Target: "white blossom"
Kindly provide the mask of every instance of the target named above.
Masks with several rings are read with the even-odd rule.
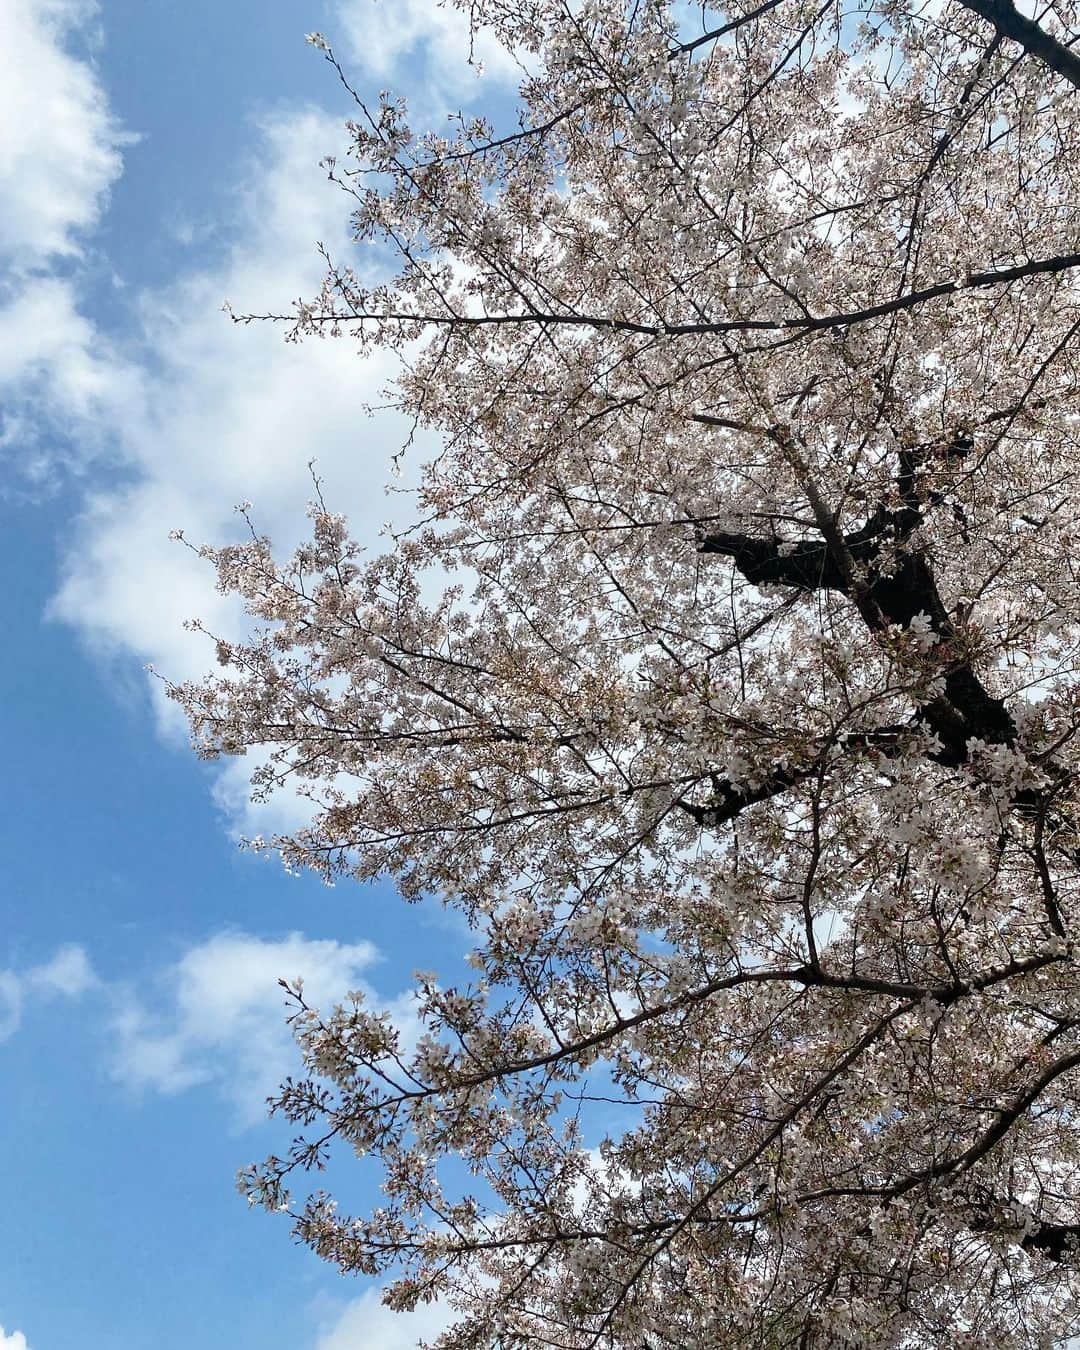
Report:
[[[253,750],[255,792],[298,781],[312,796],[311,825],[265,845],[327,878],[392,878],[406,900],[438,895],[472,925],[468,983],[417,975],[414,1035],[359,1005],[314,1010],[292,986],[289,1014],[309,1072],[274,1100],[297,1142],[240,1178],[251,1202],[291,1211],[297,1236],[345,1271],[386,1280],[393,1307],[446,1294],[462,1316],[439,1347],[995,1347],[1064,1346],[1080,1329],[1080,1203],[1078,911],[1080,388],[1077,372],[1080,98],[1058,99],[1074,68],[1066,8],[1042,13],[1039,49],[990,39],[1000,5],[736,6],[687,21],[683,4],[469,0],[477,41],[502,43],[524,69],[519,115],[415,129],[395,94],[363,95],[351,127],[356,239],[398,259],[396,276],[378,282],[371,257],[334,260],[321,293],[298,301],[291,336],[330,335],[401,358],[394,406],[442,439],[420,476],[415,518],[367,552],[316,493],[309,541],[285,559],[264,538],[198,551],[249,611],[250,632],[212,638],[220,668],[176,690],[204,756]],[[294,1204],[284,1191],[349,1149],[381,1168],[383,1204],[354,1217],[319,1190]]]

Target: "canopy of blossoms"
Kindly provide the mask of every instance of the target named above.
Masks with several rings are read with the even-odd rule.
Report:
[[[358,999],[319,1011],[291,992],[309,1079],[285,1084],[275,1105],[301,1132],[292,1150],[243,1176],[251,1197],[292,1214],[298,1236],[345,1271],[381,1276],[396,1308],[444,1295],[461,1314],[443,1347],[1047,1347],[1080,1332],[1079,690],[1080,104],[1076,9],[1053,0],[1031,20],[1005,0],[741,0],[706,10],[654,0],[476,0],[463,7],[522,63],[519,121],[462,120],[438,136],[412,129],[404,101],[354,92],[326,39],[312,35],[353,98],[353,159],[330,174],[354,199],[356,240],[398,261],[392,284],[368,284],[365,257],[329,259],[324,289],[290,316],[294,335],[392,348],[402,363],[393,398],[443,448],[422,473],[415,526],[378,557],[362,550],[319,496],[309,545],[279,561],[266,540],[204,551],[256,621],[250,639],[218,642],[219,673],[177,690],[203,754],[260,750],[257,791],[299,780],[315,803],[311,828],[275,843],[289,864],[366,879],[390,874],[406,898],[434,893],[465,913],[476,934],[472,985],[419,981],[423,1031],[414,1048]],[[356,1217],[304,1182],[307,1171],[348,1149],[378,1157],[386,1200]]]

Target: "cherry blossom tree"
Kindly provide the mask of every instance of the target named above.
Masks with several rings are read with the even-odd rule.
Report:
[[[390,284],[369,283],[369,257],[329,258],[322,293],[283,316],[292,336],[391,349],[402,362],[393,400],[442,447],[422,471],[413,526],[368,552],[316,493],[311,543],[281,561],[254,528],[246,544],[201,550],[254,618],[253,637],[218,641],[219,673],[176,689],[203,755],[258,751],[255,792],[298,781],[315,803],[310,828],[268,846],[328,877],[394,878],[404,898],[439,895],[473,925],[472,984],[417,977],[421,1032],[414,1045],[358,997],[320,1011],[289,989],[308,1078],[286,1083],[272,1105],[300,1130],[292,1148],[241,1177],[252,1200],[291,1213],[297,1236],[344,1271],[382,1277],[394,1308],[445,1296],[461,1314],[443,1347],[1049,1347],[1080,1331],[1080,840],[1078,832],[1080,551],[1080,116],[1076,9],[1059,0],[1025,17],[1006,0],[739,0],[703,11],[664,0],[473,0],[462,8],[522,63],[518,122],[465,119],[421,135],[396,96],[362,97],[322,36],[311,35],[354,101],[351,161],[328,172],[352,198],[356,239],[397,268]],[[348,1150],[377,1159],[386,1200],[373,1214],[349,1215],[307,1175]]]

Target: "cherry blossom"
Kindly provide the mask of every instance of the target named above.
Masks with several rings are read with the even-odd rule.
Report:
[[[397,259],[392,281],[329,255],[323,290],[281,318],[292,336],[390,348],[402,361],[395,404],[441,439],[416,491],[416,524],[366,550],[316,493],[310,542],[281,560],[265,538],[201,551],[253,617],[253,636],[217,640],[217,673],[175,689],[204,756],[257,750],[256,795],[292,781],[311,796],[311,826],[266,846],[328,878],[392,876],[405,899],[437,894],[473,925],[472,984],[419,975],[416,1046],[358,996],[321,1011],[292,989],[292,1021],[308,1076],[285,1084],[273,1104],[299,1135],[286,1152],[242,1174],[242,1188],[341,1270],[382,1278],[392,1308],[447,1297],[461,1316],[440,1347],[1044,1347],[1080,1334],[1080,1040],[1078,804],[1080,183],[1076,9],[1055,1],[1031,21],[1004,0],[819,5],[816,0],[738,0],[721,10],[626,0],[472,0],[461,8],[522,61],[519,119],[507,128],[466,116],[434,133],[416,129],[397,94],[367,100],[319,42],[353,99],[352,160],[329,169],[353,200],[357,245]],[[382,1205],[357,1216],[309,1184],[330,1153],[352,1149],[381,1167]]]

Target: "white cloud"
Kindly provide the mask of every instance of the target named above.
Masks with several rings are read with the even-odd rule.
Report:
[[[68,945],[58,949],[55,955],[47,962],[20,970],[0,970],[0,1041],[7,1039],[20,1027],[26,1003],[48,1000],[55,997],[76,998],[101,985],[83,948],[75,945]]]
[[[25,984],[31,989],[45,996],[56,995],[68,997],[76,997],[97,987],[100,983],[83,948],[72,944],[59,949],[50,961],[30,969],[24,977]]]
[[[0,1041],[6,1040],[17,1030],[21,1022],[22,1012],[22,983],[17,975],[11,971],[0,971]]]
[[[8,1334],[0,1324],[0,1350],[28,1350],[28,1345],[24,1334],[19,1330]]]
[[[68,50],[75,41],[88,42],[97,10],[89,0],[5,0],[0,7],[0,256],[0,390],[0,449],[15,461],[24,482],[34,485],[50,478],[59,459],[73,460],[101,447],[103,425],[114,422],[138,396],[138,377],[79,310],[77,288],[71,277],[57,272],[81,256],[83,236],[97,224],[122,165],[120,148],[131,139],[111,116],[104,90],[91,63]],[[64,427],[70,442],[64,454],[40,449],[44,432]]]
[[[131,1087],[171,1094],[202,1084],[214,1085],[233,1103],[240,1124],[251,1124],[263,1118],[265,1100],[300,1063],[286,1023],[285,998],[277,981],[303,979],[306,999],[315,1007],[329,1007],[353,990],[363,990],[371,1005],[378,1003],[363,975],[379,956],[368,941],[350,944],[307,938],[297,932],[275,941],[240,933],[223,933],[191,948],[156,980],[152,991],[118,991],[112,1024],[114,1044],[112,1076]],[[388,1005],[397,1022],[410,1036],[411,1002],[403,997]]]
[[[98,7],[89,0],[5,0],[0,9],[0,126],[12,129],[0,139],[0,251],[18,266],[34,265],[51,256],[78,252],[78,235],[97,223],[109,188],[121,172],[121,147],[129,140],[110,113],[105,93],[90,63],[67,50],[74,37],[86,37]]]
[[[146,354],[139,399],[132,399],[113,429],[134,477],[125,486],[89,497],[52,613],[72,624],[99,650],[151,661],[173,680],[202,673],[212,661],[207,642],[182,631],[182,620],[196,616],[220,630],[235,630],[236,610],[215,592],[210,569],[167,535],[179,528],[195,543],[235,538],[241,527],[232,505],[251,499],[257,527],[289,548],[308,532],[303,506],[313,493],[308,464],[314,456],[331,502],[350,504],[355,529],[372,540],[389,511],[381,489],[406,430],[392,418],[370,419],[361,411],[364,398],[375,399],[394,371],[389,358],[360,362],[347,339],[288,344],[279,325],[233,326],[220,310],[227,297],[239,310],[289,309],[292,297],[313,292],[323,277],[314,242],[321,239],[339,252],[348,247],[342,198],[327,182],[318,160],[339,147],[344,133],[337,119],[311,110],[265,119],[233,226],[235,243],[214,269],[190,272],[166,291],[143,296],[140,307]]]
[[[491,81],[517,86],[523,75],[521,64],[486,31],[471,35],[468,15],[452,4],[426,0],[339,0],[335,17],[345,39],[345,56],[351,69],[355,67],[370,81],[391,81],[408,84],[399,91],[410,93],[410,102],[452,99],[467,101],[478,96]]]
[[[50,481],[61,463],[81,468],[92,455],[116,447],[116,429],[126,418],[137,417],[143,395],[141,371],[118,355],[107,338],[80,312],[76,285],[67,277],[32,275],[21,278],[11,291],[6,304],[0,303],[0,389],[4,396],[0,412],[0,450],[14,455],[22,477],[30,485]],[[63,432],[63,452],[55,434],[50,435],[48,451],[42,448],[46,432]]]
[[[92,362],[88,351],[97,335],[90,321],[77,312],[72,283],[59,277],[39,276],[28,280],[0,313],[0,382],[10,385],[48,373],[50,382],[58,377],[60,385],[56,397],[68,411],[85,414],[102,393],[102,372]]]
[[[382,1305],[378,1290],[369,1290],[352,1302],[320,1332],[313,1350],[414,1350],[420,1341],[431,1342],[452,1323],[454,1314],[448,1306],[440,1301],[420,1306],[411,1313],[397,1313]]]
[[[212,629],[233,634],[239,621],[236,605],[215,593],[211,569],[167,536],[178,527],[195,543],[233,538],[243,529],[232,510],[234,502],[252,500],[256,525],[287,550],[308,533],[303,507],[312,493],[308,463],[314,457],[330,503],[346,509],[357,536],[375,543],[384,519],[400,522],[408,507],[383,495],[390,460],[408,429],[390,415],[369,418],[363,411],[397,372],[390,355],[359,361],[348,339],[287,344],[280,325],[233,326],[220,310],[227,298],[241,311],[289,311],[293,298],[315,292],[323,276],[316,240],[357,262],[347,231],[348,202],[327,180],[319,159],[343,148],[342,114],[292,108],[262,118],[247,167],[238,169],[233,218],[215,223],[217,239],[233,240],[209,264],[188,266],[171,286],[140,295],[134,305],[136,328],[120,348],[80,308],[78,277],[48,269],[50,259],[78,253],[80,237],[97,221],[117,172],[122,142],[91,64],[66,49],[94,21],[95,5],[74,0],[11,0],[0,9],[0,43],[24,61],[0,95],[0,124],[21,127],[0,149],[0,188],[19,179],[14,211],[5,210],[0,246],[31,265],[0,298],[0,444],[31,482],[48,479],[64,461],[85,469],[103,454],[123,471],[118,481],[88,489],[80,521],[68,532],[63,577],[50,613],[73,626],[95,653],[126,668],[151,661],[171,680],[200,675],[213,662],[207,642],[183,629],[183,620],[198,616]],[[423,47],[438,64],[464,66],[468,43],[460,14],[404,1],[379,12],[368,73]],[[253,822],[234,769],[219,794],[234,821]],[[182,721],[157,682],[151,684],[162,729],[175,736]],[[346,0],[349,33],[364,48],[359,5]],[[36,157],[28,177],[23,144],[24,126]],[[270,833],[265,811],[254,827]]]
[[[230,834],[239,845],[257,836],[267,839],[294,834],[312,821],[313,808],[310,799],[295,791],[278,791],[268,801],[251,801],[251,777],[256,765],[268,759],[269,751],[261,749],[225,760],[219,765],[213,788],[213,798],[228,826]]]

